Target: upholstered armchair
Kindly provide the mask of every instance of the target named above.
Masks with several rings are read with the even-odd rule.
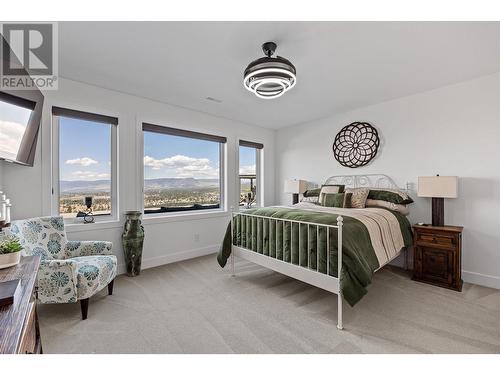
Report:
[[[117,270],[117,261],[116,256],[112,255],[112,243],[103,241],[68,241],[66,235],[64,227],[64,221],[62,217],[41,217],[23,220],[13,221],[9,230],[13,234],[18,237],[23,248],[23,255],[41,255],[41,262],[37,278],[38,294],[38,300],[42,303],[73,303],[80,301],[83,321],[87,318],[89,298],[107,286],[109,296],[113,291],[113,283]]]

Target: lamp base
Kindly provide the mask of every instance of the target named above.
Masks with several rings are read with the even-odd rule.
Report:
[[[444,226],[444,198],[432,198],[432,225],[435,226]]]

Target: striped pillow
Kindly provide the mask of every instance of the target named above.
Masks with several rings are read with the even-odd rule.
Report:
[[[347,208],[351,208],[351,205],[352,193],[339,193],[333,194],[325,193],[323,196],[323,200],[320,204],[323,206],[328,207]]]
[[[345,185],[322,185],[319,196],[319,199],[320,205],[323,200],[323,197],[321,197],[325,194],[332,194],[343,193],[344,191]]]

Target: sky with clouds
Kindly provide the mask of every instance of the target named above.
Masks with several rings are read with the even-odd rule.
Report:
[[[0,101],[0,111],[1,115],[0,122],[0,157],[4,157],[8,159],[15,159],[27,124],[32,111],[6,102]]]
[[[219,178],[219,143],[156,133],[144,132],[144,174],[146,179],[167,177],[188,178]],[[111,172],[110,162],[111,158],[111,125],[60,117],[60,180],[92,180],[109,179]],[[240,147],[240,173],[246,174],[255,173],[256,150],[252,148]]]
[[[59,139],[60,175],[60,180],[103,180],[110,179],[111,171],[110,161],[111,159],[111,125],[69,118],[60,117],[59,125],[60,129]]]
[[[240,163],[239,174],[256,174],[256,149],[247,147],[239,146],[239,159]]]
[[[182,178],[186,177],[201,178],[218,178],[219,174],[219,143],[208,141],[155,133],[149,132],[144,132],[144,174],[146,179],[165,177],[177,177]],[[255,149],[244,147],[240,147],[240,170],[245,173],[255,173],[255,160],[256,156]]]

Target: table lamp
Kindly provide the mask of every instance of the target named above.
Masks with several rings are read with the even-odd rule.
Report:
[[[307,184],[305,180],[300,180],[293,179],[289,180],[285,180],[284,189],[285,193],[289,193],[293,194],[293,204],[297,204],[299,201],[299,194],[300,194],[304,193],[307,189]]]
[[[435,176],[424,176],[418,177],[418,191],[417,195],[420,197],[428,197],[432,198],[432,226],[444,226],[444,198],[457,198],[458,176],[441,176],[437,175]]]

